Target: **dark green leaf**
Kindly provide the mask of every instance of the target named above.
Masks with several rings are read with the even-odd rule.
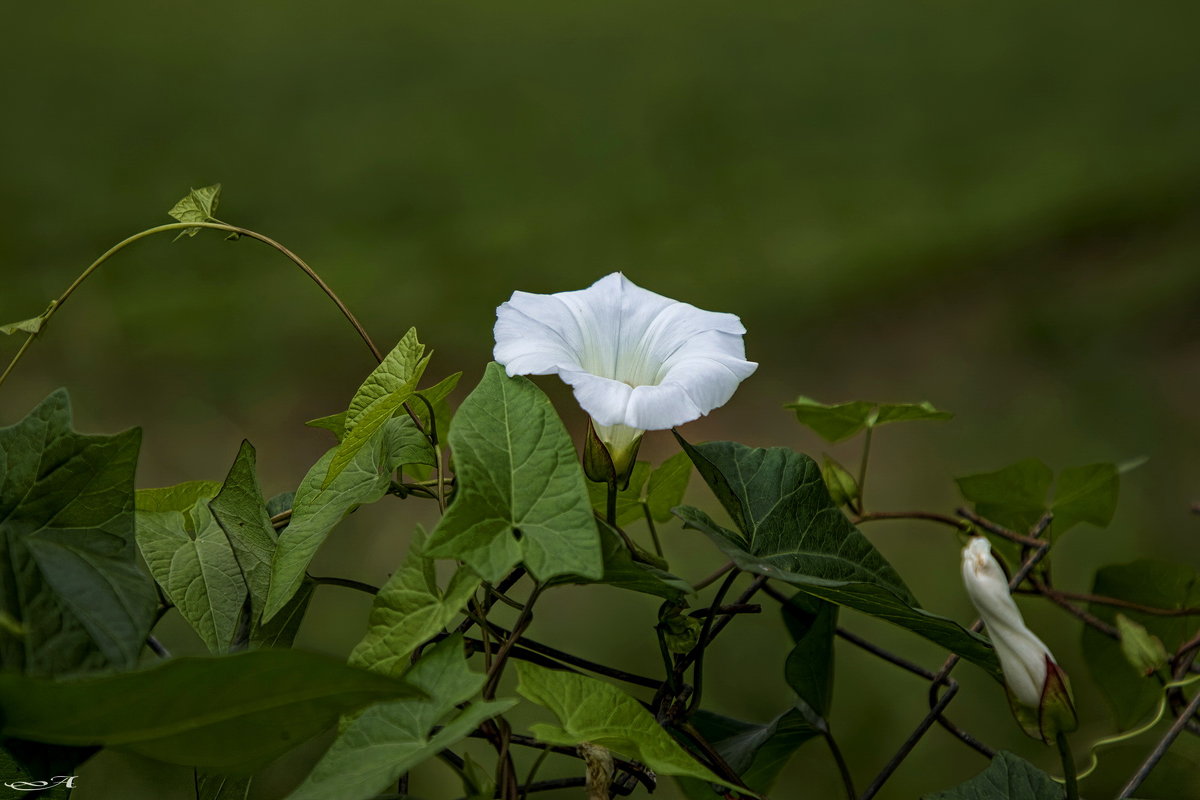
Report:
[[[372,606],[367,634],[354,649],[349,658],[350,664],[386,674],[399,675],[409,666],[409,657],[416,648],[446,627],[462,610],[481,582],[477,575],[465,567],[457,570],[444,591],[438,587],[434,561],[424,554],[425,532],[418,527],[404,562],[381,589]]]
[[[229,651],[247,595],[247,587],[230,541],[208,508],[209,496],[199,495],[191,507],[180,510],[144,510],[143,505],[167,506],[167,499],[186,500],[195,494],[195,486],[184,485],[140,494],[136,522],[137,543],[151,572],[166,596],[213,653]]]
[[[500,365],[491,363],[479,385],[462,403],[448,433],[459,485],[457,497],[432,534],[426,551],[431,557],[462,559],[487,581],[495,582],[521,561],[542,582],[557,575],[576,575],[595,580],[604,574],[600,543],[577,453],[567,433],[546,396],[526,377],[508,378]]]
[[[275,647],[284,648],[291,647],[297,635],[316,587],[316,582],[306,577],[296,592],[286,605],[265,624],[260,621],[251,627],[249,644],[253,647]]]
[[[283,753],[332,724],[341,715],[373,702],[416,694],[406,683],[350,667],[334,659],[292,650],[266,649],[227,656],[171,659],[144,670],[61,681],[0,674],[0,708],[4,716],[3,735],[59,744],[100,745],[124,749],[166,762],[224,770],[248,770]]]
[[[23,797],[32,800],[68,800],[71,790],[68,784],[74,784],[69,775],[65,775],[61,772],[44,771],[37,769],[32,769],[8,751],[7,741],[4,748],[0,748],[0,779],[6,787],[13,789],[13,794],[9,797]]]
[[[1026,761],[1008,752],[1000,752],[993,759],[989,767],[977,776],[951,790],[925,795],[923,800],[1063,800],[1065,790],[1045,773]]]
[[[820,731],[809,723],[802,712],[796,709],[790,709],[764,725],[752,724],[702,710],[696,713],[691,720],[706,739],[710,742],[750,788],[761,793],[767,793],[788,761],[798,748],[811,739],[820,735]],[[687,778],[678,780],[687,797],[693,800],[708,800],[725,795],[715,792],[709,783]]]
[[[1152,607],[1170,609],[1194,608],[1200,606],[1200,578],[1195,569],[1182,563],[1150,560],[1140,560],[1131,563],[1107,566],[1096,572],[1092,593]],[[1132,728],[1145,720],[1154,710],[1162,693],[1161,685],[1156,679],[1144,675],[1129,663],[1118,642],[1088,627],[1083,625],[1082,647],[1089,672],[1111,705],[1118,727],[1122,729]],[[1169,653],[1173,651],[1195,631],[1195,617],[1175,617],[1147,614],[1129,609],[1091,602],[1088,611],[1108,624],[1115,624],[1118,612],[1140,625],[1150,634],[1159,638]]]
[[[17,781],[39,781],[52,784],[44,790],[22,790],[19,796],[27,798],[40,798],[44,800],[66,800],[70,795],[71,784],[78,784],[68,779],[76,775],[78,768],[99,751],[97,747],[73,747],[48,744],[6,737],[0,750],[0,779],[6,784]]]
[[[428,694],[427,698],[402,700],[376,704],[343,721],[338,737],[301,785],[289,796],[287,800],[368,800],[393,785],[403,773],[465,737],[482,722],[511,708],[516,700],[476,701],[455,715],[456,706],[473,698],[483,686],[485,675],[470,670],[464,657],[462,637],[454,635],[434,646],[407,672],[406,681]],[[450,718],[435,732],[435,726],[450,714]]]
[[[840,404],[826,405],[807,397],[802,396],[786,407],[794,410],[799,421],[816,432],[828,441],[836,442],[850,437],[867,427],[870,418],[875,409],[875,404],[862,401],[854,401]]]
[[[685,615],[681,606],[666,606],[660,613],[658,628],[662,633],[664,642],[671,653],[682,654],[690,652],[697,645],[702,629],[702,623],[697,619]]]
[[[1018,532],[1024,532],[1033,527],[1049,509],[1055,514],[1048,535],[1053,540],[1081,522],[1089,522],[1102,528],[1108,525],[1115,511],[1119,486],[1119,471],[1116,465],[1103,463],[1067,468],[1059,473],[1052,502],[1047,500],[1054,474],[1049,467],[1037,459],[1026,459],[993,472],[961,477],[957,481],[963,497],[974,503],[978,514]]]
[[[1026,459],[993,472],[966,476],[955,479],[963,497],[974,504],[978,514],[1015,531],[1024,533],[1034,526],[1049,508],[1047,498],[1053,479],[1053,471],[1038,459]]]
[[[109,667],[128,668],[137,662],[154,617],[158,599],[151,579],[138,567],[134,534],[134,475],[141,433],[137,429],[111,436],[86,436],[73,432],[67,391],[58,389],[18,424],[0,430],[0,563],[6,565],[0,583],[0,608],[25,629],[22,637],[0,636],[0,662],[5,670],[42,675]]]
[[[209,186],[190,190],[188,194],[176,203],[168,213],[172,217],[181,222],[187,223],[198,222],[206,222],[214,219],[214,215],[218,205],[221,188],[220,183]],[[180,236],[184,235],[193,236],[199,232],[200,228],[188,228],[181,232]]]
[[[854,608],[907,628],[971,660],[998,678],[1000,674],[997,658],[986,640],[951,620],[924,611],[887,561],[832,503],[816,463],[808,457],[785,448],[755,449],[731,442],[717,442],[694,446],[677,437],[740,531],[735,532],[718,525],[702,511],[684,506],[674,511],[689,526],[704,532],[742,569],[785,581],[815,597]]]
[[[1109,463],[1094,464],[1063,469],[1058,476],[1053,505],[1054,518],[1052,529],[1055,538],[1081,522],[1087,522],[1100,527],[1106,527],[1111,521],[1117,506],[1119,486],[1118,467]]]
[[[272,518],[286,511],[291,511],[294,504],[295,492],[284,492],[274,496],[268,500],[266,505],[268,517]]]
[[[578,673],[553,670],[527,662],[515,662],[520,681],[517,690],[524,697],[551,710],[559,720],[561,727],[540,723],[530,728],[538,740],[546,743],[572,746],[584,742],[597,744],[640,761],[659,774],[692,777],[736,788],[719,778],[697,761],[674,740],[637,701],[610,684]]]
[[[214,517],[226,536],[249,591],[253,626],[257,626],[266,603],[271,577],[271,566],[277,538],[269,517],[256,472],[256,451],[248,441],[243,441],[236,458],[220,490],[208,505]]]
[[[828,717],[833,692],[834,658],[833,642],[837,624],[838,606],[800,592],[781,608],[785,623],[795,643],[786,660],[784,673],[786,681],[805,703],[820,717]]]

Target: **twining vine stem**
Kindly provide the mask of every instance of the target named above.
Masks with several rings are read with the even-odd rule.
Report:
[[[241,227],[219,222],[176,222],[153,227],[130,236],[110,248],[85,269],[44,312],[42,319],[43,326],[61,308],[78,288],[101,266],[113,256],[128,246],[156,234],[201,228],[218,230],[257,240],[275,249],[290,260],[315,282],[337,307],[354,328],[379,363],[383,360],[383,356],[365,329],[341,299],[309,265],[287,247],[266,235]],[[29,333],[25,341],[0,377],[1,385],[20,360],[38,333]]]

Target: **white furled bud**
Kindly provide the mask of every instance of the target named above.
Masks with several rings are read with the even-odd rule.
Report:
[[[1012,597],[1004,571],[992,553],[989,541],[982,536],[973,538],[963,551],[962,571],[965,588],[986,627],[990,639],[996,650],[1006,682],[1016,702],[1035,709],[1041,705],[1047,674],[1047,663],[1055,663],[1048,648],[1026,625]]]

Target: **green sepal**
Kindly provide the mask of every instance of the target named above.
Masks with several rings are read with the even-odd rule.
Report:
[[[1078,718],[1068,676],[1047,654],[1046,659],[1046,677],[1043,687],[1039,706],[1035,708],[1021,704],[1006,686],[1010,708],[1019,725],[1027,735],[1046,744],[1053,744],[1058,734],[1072,732],[1078,728]]]
[[[595,430],[594,424],[589,417],[588,427],[585,443],[583,461],[584,471],[589,480],[604,484],[615,483],[617,489],[623,491],[629,487],[630,479],[636,464],[636,460],[642,437],[638,437],[626,448],[614,457],[608,447],[599,437]]]

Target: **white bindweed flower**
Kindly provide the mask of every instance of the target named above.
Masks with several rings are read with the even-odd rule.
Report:
[[[1034,709],[1040,705],[1047,675],[1047,661],[1054,663],[1053,657],[1046,645],[1027,627],[1012,597],[1004,571],[992,553],[989,541],[982,536],[974,537],[963,550],[962,570],[965,587],[985,626],[998,655],[1007,684],[1017,701]]]
[[[518,291],[497,309],[494,356],[510,376],[556,374],[573,388],[576,399],[592,419],[598,437],[606,445],[618,475],[630,467],[643,431],[672,428],[704,415],[728,401],[740,382],[756,371],[757,363],[746,361],[743,340],[745,329],[737,315],[706,311],[638,287],[619,273],[610,274],[583,290],[544,295]]]
[[[983,537],[973,537],[963,551],[962,570],[965,587],[983,622],[997,653],[1008,689],[1010,705],[1016,719],[1027,734],[1048,743],[1077,728],[1078,722],[1068,676],[1058,665],[1047,647],[1026,625],[1012,597],[1004,571],[992,553],[989,541]]]

